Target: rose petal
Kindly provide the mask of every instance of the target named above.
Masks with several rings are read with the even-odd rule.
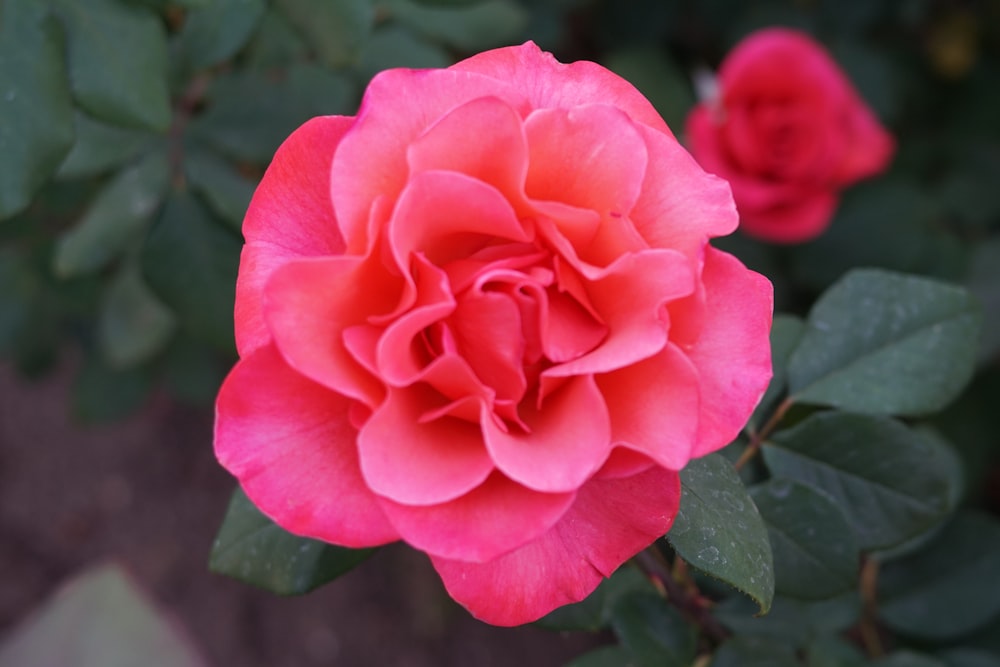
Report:
[[[527,399],[520,405],[520,416],[531,432],[503,431],[487,414],[481,419],[486,446],[497,467],[512,479],[536,491],[563,492],[576,490],[603,464],[611,448],[611,428],[604,400],[591,376],[578,376],[568,380],[557,390],[548,395],[540,410]]]
[[[368,85],[355,124],[342,140],[332,162],[331,196],[348,252],[364,254],[374,240],[368,229],[368,215],[374,200],[380,196],[396,198],[408,180],[407,149],[430,126],[452,110],[472,100],[483,97],[499,98],[523,114],[528,108],[522,95],[507,82],[500,82],[488,77],[464,71],[390,69],[378,73]]]
[[[765,240],[782,243],[794,243],[806,241],[816,237],[826,228],[835,212],[839,199],[836,194],[826,191],[803,196],[798,202],[757,211],[751,210],[746,212],[741,222],[741,228],[749,235]]]
[[[508,295],[495,292],[473,291],[469,290],[459,300],[450,321],[459,354],[471,367],[482,382],[495,391],[498,398],[519,401],[528,387],[522,366],[525,344],[519,309]]]
[[[708,173],[671,137],[643,128],[641,132],[647,147],[649,160],[640,196],[630,215],[638,231],[652,246],[679,250],[691,258],[700,260],[703,247],[707,238],[727,235],[736,229],[739,219],[728,183]]]
[[[895,140],[885,129],[871,110],[860,99],[855,102],[852,114],[847,118],[848,127],[846,132],[847,144],[844,148],[845,158],[838,167],[834,178],[845,184],[880,173],[888,167],[895,150]]]
[[[478,488],[448,503],[428,507],[404,505],[383,498],[382,505],[386,515],[404,540],[417,548],[439,557],[469,562],[488,562],[523,545],[549,530],[573,503],[574,493],[549,494],[530,490],[495,472]]]
[[[247,245],[243,251],[238,278],[235,316],[237,349],[242,356],[270,340],[262,313],[262,293],[271,271],[293,258],[337,254],[343,250],[344,244],[330,200],[329,176],[333,155],[341,139],[353,122],[353,117],[327,116],[312,119],[293,132],[277,150],[250,203],[243,225]]]
[[[397,502],[412,505],[431,505],[453,500],[480,485],[495,468],[483,444],[483,439],[478,425],[452,417],[443,417],[427,422],[421,420],[422,414],[442,404],[434,401],[434,393],[415,389],[390,389],[385,400],[363,426],[358,437],[358,448],[362,473],[372,492]]]
[[[648,546],[669,530],[679,506],[680,485],[677,473],[656,467],[637,475],[620,479],[592,480],[577,493],[576,500],[560,521],[548,532],[514,552],[481,564],[463,562],[432,555],[432,561],[450,595],[479,619],[495,625],[512,626],[534,621],[557,607],[582,600],[627,559]]]
[[[274,272],[266,287],[265,316],[276,345],[291,367],[313,380],[374,407],[382,400],[382,383],[366,371],[343,344],[343,332],[346,328],[364,323],[374,313],[384,312],[395,306],[395,298],[400,292],[399,279],[387,275],[377,261],[345,256],[299,260],[285,264]]]
[[[698,428],[699,400],[698,388],[699,378],[694,366],[675,346],[668,344],[662,351],[652,357],[622,369],[597,376],[598,386],[605,399],[611,418],[613,442],[623,444],[644,454],[666,469],[679,470],[688,462]]]
[[[450,70],[474,72],[488,76],[496,81],[516,86],[519,91],[528,96],[532,108],[570,108],[590,104],[605,104],[622,109],[634,120],[666,133],[670,132],[666,124],[647,99],[627,81],[596,63],[583,61],[566,64],[558,62],[550,53],[542,51],[530,40],[520,46],[492,50],[475,55],[452,66]]]
[[[253,351],[236,365],[222,386],[216,403],[215,452],[221,464],[238,478],[248,496],[260,510],[290,532],[349,547],[375,546],[399,539],[374,496],[361,477],[356,446],[357,431],[349,423],[350,400],[299,375],[287,366],[272,344]]]
[[[459,106],[436,122],[408,147],[407,158],[412,174],[432,170],[444,170],[461,173],[497,189],[509,204],[520,210],[524,205],[524,186],[528,162],[528,151],[521,118],[517,111],[501,99],[494,97],[482,97]]]
[[[773,307],[771,286],[766,278],[745,268],[735,257],[710,247],[707,251],[703,277],[706,293],[705,319],[701,337],[686,354],[698,371],[701,396],[698,435],[691,453],[692,459],[719,449],[732,441],[743,427],[766,389],[772,374],[769,338]]]

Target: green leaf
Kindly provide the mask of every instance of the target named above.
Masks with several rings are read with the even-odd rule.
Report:
[[[1000,522],[990,517],[973,513],[960,514],[947,525],[928,547],[921,551],[886,565],[880,573],[879,585],[880,615],[887,625],[900,633],[931,640],[944,640],[957,638],[979,628],[1000,614],[1000,535]]]
[[[140,238],[150,219],[159,207],[169,186],[169,166],[165,151],[155,151],[146,155],[138,162],[122,170],[97,196],[81,219],[58,239],[54,257],[54,271],[58,277],[70,278],[98,271],[123,252],[130,243]]]
[[[766,525],[732,465],[720,455],[713,454],[691,462],[681,471],[682,494],[679,511],[667,538],[676,553],[691,565],[747,594],[757,602],[763,614],[770,609],[774,591],[774,575],[771,550]]]
[[[1000,667],[1000,656],[979,649],[973,648],[959,647],[940,652],[936,656],[945,663],[949,667]]]
[[[297,536],[283,530],[257,509],[238,487],[233,494],[210,555],[209,567],[214,573],[223,574],[281,595],[294,595],[306,593],[337,578],[365,560],[373,553],[373,549],[349,549],[330,545],[320,541]]]
[[[253,33],[264,13],[266,6],[265,0],[216,0],[215,2],[189,12],[178,36],[176,45],[180,55],[191,68],[196,69],[211,67],[232,57],[243,47]]]
[[[763,447],[764,461],[774,475],[796,480],[828,494],[847,517],[862,549],[887,548],[903,542],[931,528],[941,521],[949,509],[953,486],[960,483],[950,457],[942,442],[890,418],[831,411],[815,414],[794,427],[777,433]]]
[[[119,166],[137,157],[150,140],[150,135],[144,132],[106,124],[96,120],[84,113],[78,111],[75,117],[76,139],[70,152],[60,166],[56,176],[61,179],[73,179],[97,175]]]
[[[172,395],[183,401],[199,405],[211,405],[222,383],[232,364],[231,360],[187,335],[181,334],[174,337],[165,353],[163,363],[163,381]]]
[[[727,641],[720,646],[708,667],[798,667],[798,662],[788,646],[779,642],[757,637],[738,636]]]
[[[604,646],[595,650],[582,655],[568,663],[563,667],[640,667],[640,663],[626,648],[618,646]]]
[[[947,665],[939,660],[931,656],[907,650],[901,650],[893,653],[871,664],[875,667],[947,667]]]
[[[610,623],[612,611],[616,602],[623,596],[638,591],[655,591],[646,577],[635,567],[626,564],[619,568],[610,578],[603,580],[590,596],[579,602],[558,608],[536,622],[541,626],[551,630],[566,631],[596,631],[605,627]]]
[[[842,640],[831,637],[826,637],[810,644],[806,649],[807,657],[807,667],[866,667],[870,664],[866,658],[858,649]]]
[[[146,239],[141,258],[143,273],[148,283],[164,302],[174,310],[182,327],[194,336],[227,351],[233,349],[233,308],[236,278],[242,244],[234,234],[211,218],[207,211],[188,193],[179,193],[168,200],[162,214]]]
[[[77,418],[86,423],[93,423],[113,421],[128,416],[140,408],[147,398],[152,387],[152,377],[147,367],[136,367],[125,369],[115,369],[106,364],[99,354],[91,354],[86,361],[75,379],[73,391],[73,412]]]
[[[789,479],[775,478],[750,490],[751,496],[767,526],[773,554],[776,593],[791,597],[807,599],[825,599],[851,589],[856,585],[859,553],[851,526],[833,500],[824,493]]]
[[[0,667],[48,666],[105,667],[140,665],[147,667],[200,667],[208,664],[175,624],[175,620],[154,605],[126,572],[119,565],[109,564],[93,568],[75,577],[9,634],[0,649]]]
[[[275,6],[285,14],[289,21],[299,32],[315,52],[323,64],[331,68],[343,67],[355,62],[374,25],[375,17],[374,5],[371,0],[275,0]]]
[[[74,95],[80,106],[98,118],[121,125],[159,131],[166,130],[171,120],[167,79],[167,51],[166,30],[158,17],[148,10],[116,0],[54,0],[67,26],[70,76]]]
[[[696,647],[696,630],[665,599],[655,592],[638,592],[620,597],[614,606],[611,622],[616,635],[622,643],[634,657],[636,664],[642,667],[688,667],[694,659]]]
[[[306,59],[308,49],[284,15],[270,5],[266,10],[254,35],[247,46],[243,56],[244,61],[251,67],[262,69],[283,68]]]
[[[209,92],[208,109],[190,125],[191,137],[212,146],[231,158],[261,164],[268,162],[279,145],[300,125],[314,116],[348,112],[352,98],[352,87],[346,79],[314,65],[298,65],[290,68],[285,79],[275,81],[262,73],[251,71],[239,71],[217,78]]]
[[[630,82],[646,96],[670,127],[679,132],[684,126],[685,118],[695,103],[694,94],[688,78],[661,48],[630,47],[610,53],[603,63],[610,69]]]
[[[975,248],[966,282],[970,290],[981,302],[984,317],[980,355],[981,359],[994,358],[1000,353],[1000,236],[996,236],[980,244]]]
[[[240,229],[250,201],[255,190],[256,184],[243,176],[226,161],[206,151],[191,150],[185,155],[184,166],[189,185],[203,197],[211,210],[223,220],[229,223],[236,230]]]
[[[508,44],[521,35],[528,22],[528,12],[515,2],[508,0],[484,0],[468,6],[442,7],[425,6],[406,0],[391,0],[388,4],[389,11],[401,23],[415,30],[430,39],[460,50],[474,52]]]
[[[0,173],[0,219],[8,218],[26,208],[38,190],[49,178],[69,151],[74,137],[72,105],[59,27],[49,14],[45,3],[34,0],[1,0],[0,5],[0,154],[4,163]]]
[[[164,348],[174,331],[175,321],[171,311],[162,304],[143,282],[138,264],[132,261],[123,263],[104,293],[98,324],[98,343],[105,360],[113,368],[123,369],[135,366],[149,360]]]
[[[778,399],[784,394],[787,383],[787,366],[788,360],[801,339],[806,326],[800,318],[789,315],[776,315],[773,319],[770,335],[770,341],[772,356],[773,377],[763,397],[755,410],[750,423],[760,427],[769,416],[771,410]]]
[[[370,78],[382,70],[398,67],[415,68],[441,68],[450,65],[453,59],[439,46],[426,41],[409,30],[399,25],[387,25],[376,28],[361,53],[357,69],[363,78]]]
[[[937,411],[949,403],[969,381],[974,368],[980,313],[974,298],[962,288],[922,278],[864,269],[852,271],[820,297],[809,314],[805,334],[789,361],[788,375],[791,394],[798,402],[832,406],[863,413],[917,415]]]
[[[734,596],[724,600],[713,609],[713,615],[727,628],[737,634],[771,639],[801,649],[823,638],[838,634],[856,623],[861,615],[861,602],[856,590],[851,593],[827,600],[809,602],[776,596],[771,610],[767,615],[760,617],[752,616],[757,609],[746,597]]]

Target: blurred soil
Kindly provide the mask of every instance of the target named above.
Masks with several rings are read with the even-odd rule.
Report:
[[[6,366],[0,365],[0,638],[66,580],[86,568],[111,558],[123,562],[161,607],[182,625],[214,667],[281,667],[344,666],[428,667],[557,666],[594,645],[594,637],[555,634],[533,627],[505,629],[480,624],[448,598],[425,556],[399,545],[386,547],[350,574],[306,596],[283,599],[206,571],[207,555],[234,482],[215,462],[211,445],[211,416],[207,411],[179,406],[160,396],[134,418],[110,425],[82,427],[69,415],[70,372],[59,372],[41,381],[25,382]]]

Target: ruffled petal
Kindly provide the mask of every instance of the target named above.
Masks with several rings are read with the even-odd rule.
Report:
[[[668,344],[660,353],[628,367],[597,377],[598,386],[606,401],[611,418],[613,441],[640,452],[665,468],[680,470],[690,459],[691,447],[697,433],[699,408],[698,375],[690,361],[673,345]]]
[[[220,390],[216,405],[215,454],[222,465],[238,478],[248,496],[269,518],[294,533],[349,547],[369,547],[393,541],[399,537],[386,518],[377,499],[363,479],[359,468],[356,444],[357,432],[349,421],[350,400],[299,375],[286,364],[272,344],[253,351],[235,366]]]
[[[707,251],[703,277],[706,294],[705,320],[701,336],[686,354],[698,371],[699,379],[697,385],[701,393],[698,435],[690,457],[696,458],[717,450],[731,442],[746,423],[767,387],[772,375],[769,335],[772,320],[773,294],[770,282],[764,277],[745,268],[735,257],[710,247]]]
[[[831,191],[825,191],[803,196],[800,200],[790,204],[761,210],[747,210],[741,220],[741,229],[748,235],[764,240],[777,243],[795,243],[802,242],[815,238],[830,224],[838,205],[839,197]]]
[[[334,151],[355,119],[339,116],[313,118],[291,134],[279,148],[256,190],[244,220],[243,231],[247,244],[242,256],[238,279],[235,316],[237,348],[242,355],[268,342],[269,338],[262,313],[262,292],[271,272],[286,261],[299,257],[334,255],[343,251],[344,244],[330,200],[329,177]]]
[[[478,425],[446,415],[425,423],[421,418],[424,413],[441,406],[441,402],[434,400],[434,393],[421,388],[389,390],[386,400],[376,410],[360,430],[358,441],[361,471],[370,489],[377,494],[397,502],[412,505],[431,505],[453,500],[479,486],[493,470],[494,466],[483,444],[483,439]]]
[[[313,380],[373,407],[381,401],[383,394],[382,384],[359,364],[343,343],[343,331],[349,327],[365,323],[372,314],[391,310],[400,291],[399,278],[388,276],[376,261],[353,257],[329,257],[290,262],[275,271],[266,288],[265,316],[276,345],[291,367]]]
[[[571,508],[550,531],[519,549],[494,560],[480,564],[463,562],[432,555],[432,561],[450,595],[480,620],[496,625],[511,626],[534,621],[559,606],[580,601],[592,592],[604,577],[610,576],[624,561],[651,544],[669,530],[679,506],[680,482],[676,472],[656,467],[627,478],[592,480],[579,491]]]
[[[573,503],[574,493],[540,493],[526,488],[495,472],[478,488],[448,503],[428,507],[404,505],[385,499],[381,501],[385,513],[403,539],[415,547],[442,558],[475,563],[488,562],[524,545],[550,529]]]
[[[482,418],[483,433],[487,448],[498,468],[514,480],[534,490],[548,492],[565,492],[577,489],[598,470],[608,456],[611,444],[611,429],[604,399],[591,376],[579,376],[570,379],[546,397],[543,405],[537,409],[527,399],[520,407],[520,417],[530,430],[523,434],[514,429],[503,430],[488,414]]]
[[[530,41],[516,47],[508,47],[484,52],[452,65],[451,70],[480,73],[506,85],[512,85],[529,98],[532,108],[570,108],[590,104],[605,104],[623,109],[634,120],[666,133],[671,132],[660,115],[643,95],[624,79],[596,63],[583,61],[566,64],[558,62],[550,53],[542,51]]]

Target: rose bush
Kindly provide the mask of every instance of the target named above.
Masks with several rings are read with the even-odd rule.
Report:
[[[374,546],[401,539],[428,554],[451,595],[483,621],[508,625],[532,621],[559,605],[580,600],[624,561],[668,531],[679,503],[678,471],[688,460],[727,445],[743,426],[770,379],[770,282],[708,244],[708,238],[732,232],[738,221],[727,184],[697,167],[650,105],[631,85],[593,62],[564,65],[531,44],[483,53],[444,70],[388,70],[372,79],[356,117],[318,117],[298,129],[275,154],[246,214],[235,314],[239,359],[217,399],[216,454],[260,509],[291,532],[350,547]]]
[[[836,207],[840,191],[849,184],[884,170],[893,154],[894,141],[822,46],[803,33],[783,28],[770,28],[751,34],[729,53],[719,68],[716,94],[695,107],[688,116],[686,131],[692,153],[706,170],[729,180],[741,218],[740,229],[748,234],[770,242],[797,243],[816,237],[828,226]]]

